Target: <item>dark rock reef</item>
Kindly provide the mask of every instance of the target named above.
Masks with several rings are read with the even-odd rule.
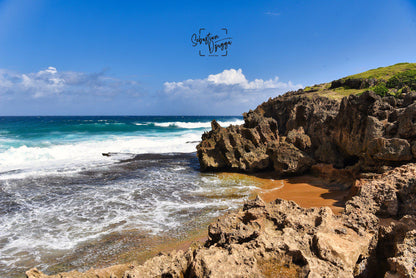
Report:
[[[359,171],[380,172],[413,161],[416,155],[416,93],[410,92],[400,97],[382,97],[369,90],[359,95],[350,95],[340,101],[318,96],[311,97],[300,90],[274,98],[258,106],[255,110],[244,114],[244,125],[224,128],[214,121],[210,132],[204,134],[201,142],[197,147],[197,154],[202,170],[221,170],[251,172],[273,169],[281,175],[301,174],[310,169],[312,165],[319,163],[331,164],[337,168],[353,168]]]

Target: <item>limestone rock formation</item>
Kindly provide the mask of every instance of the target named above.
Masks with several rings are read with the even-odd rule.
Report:
[[[302,173],[306,171],[314,164],[314,160],[306,153],[302,151],[296,147],[292,144],[285,142],[276,143],[272,142],[273,143],[268,144],[267,153],[272,164],[276,172],[281,175],[290,174],[298,174]]]
[[[223,128],[215,121],[211,122],[212,127],[212,131],[202,136],[203,140],[199,145],[198,154],[201,164],[201,169],[205,170],[216,169],[226,169],[235,170],[254,171],[266,169],[270,167],[270,163],[268,155],[266,154],[268,142],[275,142],[278,138],[277,123],[272,119],[263,119],[257,124],[255,128],[247,128],[240,126],[231,126],[227,128]]]
[[[275,170],[281,175],[301,174],[317,163],[331,164],[337,168],[354,167],[361,171],[378,172],[413,161],[416,153],[416,93],[410,92],[398,98],[392,96],[382,97],[371,91],[367,91],[360,95],[351,95],[339,101],[318,96],[309,97],[298,90],[270,100],[258,106],[255,110],[244,114],[245,125],[222,128],[214,121],[212,130],[204,135],[201,142],[197,147],[197,154],[202,170],[224,170],[250,172],[261,170]]]

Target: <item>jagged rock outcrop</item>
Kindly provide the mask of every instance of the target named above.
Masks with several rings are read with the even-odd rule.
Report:
[[[270,142],[278,142],[277,122],[270,118],[266,118],[257,124],[255,128],[247,128],[240,126],[231,126],[226,129],[221,127],[215,120],[211,123],[212,129],[211,133],[206,133],[202,136],[203,140],[198,146],[205,151],[198,152],[200,160],[205,162],[201,166],[203,170],[212,169],[225,169],[251,171],[261,170],[269,168],[271,164],[267,152],[268,148],[267,144]]]
[[[380,82],[380,81],[374,78],[343,78],[331,82],[330,90],[331,89],[333,89],[341,87],[345,87],[353,89],[362,89],[371,87],[375,85]]]
[[[241,126],[231,126],[227,128],[222,128],[213,120],[212,130],[202,136],[202,141],[197,147],[197,153],[202,170],[224,170],[254,172],[259,170],[274,169],[283,174],[297,174],[309,169],[314,162],[311,156],[311,147],[315,141],[320,142],[322,136],[321,132],[330,119],[335,116],[339,106],[339,102],[319,97],[312,99],[302,96],[288,96],[277,98],[261,105],[256,110],[244,114],[245,124]],[[297,157],[294,159],[290,156]]]
[[[153,277],[416,277],[416,164],[408,164],[376,176],[371,179],[357,179],[358,194],[347,202],[345,211],[340,215],[336,215],[327,207],[305,209],[293,202],[279,199],[267,204],[258,198],[247,202],[241,210],[222,216],[208,227],[209,240],[203,246],[191,248],[187,251],[175,251],[157,256],[140,265],[115,266],[101,270],[91,270],[83,274],[78,272],[62,273],[56,276],[48,276],[35,269],[26,272],[29,278],[64,277],[110,277],[114,278]]]
[[[313,164],[320,163],[332,164],[336,168],[353,167],[361,171],[381,172],[414,160],[416,155],[416,93],[409,92],[401,97],[382,97],[369,90],[360,95],[351,95],[339,101],[318,96],[309,97],[298,90],[270,100],[258,106],[255,110],[244,114],[245,125],[221,128],[215,121],[211,131],[203,135],[202,141],[197,147],[197,154],[202,170],[225,170],[251,172],[262,170],[274,170],[281,175],[300,174],[310,169]]]

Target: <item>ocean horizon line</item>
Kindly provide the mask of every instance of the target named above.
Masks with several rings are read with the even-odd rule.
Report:
[[[0,115],[0,117],[244,117],[241,115]]]

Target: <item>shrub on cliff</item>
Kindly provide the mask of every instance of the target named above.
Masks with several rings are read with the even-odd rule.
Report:
[[[416,90],[416,70],[409,70],[407,71],[398,73],[393,76],[387,81],[386,86],[389,88],[397,88],[399,89],[405,86],[407,86],[412,89]]]
[[[389,91],[390,90],[386,87],[385,83],[381,82],[375,86],[370,88],[370,90],[374,91],[377,95],[379,95],[383,97],[387,95]]]

